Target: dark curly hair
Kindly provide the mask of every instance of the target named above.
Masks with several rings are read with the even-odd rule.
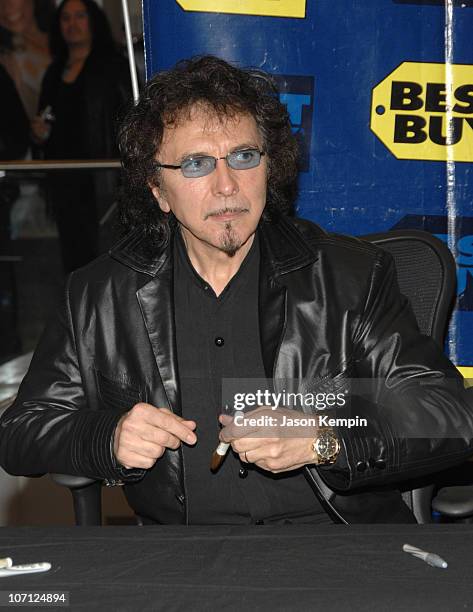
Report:
[[[88,15],[92,38],[92,46],[91,53],[99,55],[104,55],[113,54],[116,50],[116,46],[107,17],[102,9],[92,0],[79,0],[83,3]],[[68,0],[63,0],[59,6],[53,17],[49,37],[49,43],[51,54],[56,61],[65,64],[68,58],[68,48],[61,33],[60,20],[62,12]]]
[[[159,186],[160,170],[156,164],[155,158],[162,142],[164,127],[174,125],[183,118],[188,118],[191,110],[195,105],[202,105],[221,118],[244,114],[253,116],[263,139],[263,145],[268,157],[268,194],[264,217],[276,212],[292,213],[297,190],[298,158],[298,145],[292,133],[286,108],[279,100],[274,80],[264,72],[252,69],[240,69],[215,56],[201,56],[178,62],[174,68],[157,74],[146,84],[137,105],[130,109],[123,121],[119,133],[119,143],[124,173],[124,179],[119,200],[119,222],[122,231],[129,231],[140,226],[147,235],[151,245],[169,238],[169,222],[173,217],[162,212],[152,194],[149,185]]]

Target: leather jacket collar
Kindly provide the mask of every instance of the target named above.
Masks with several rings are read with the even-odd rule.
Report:
[[[301,268],[314,262],[317,258],[317,250],[306,243],[300,230],[303,221],[295,219],[295,224],[291,223],[282,216],[276,216],[269,221],[262,218],[258,228],[261,241],[261,257],[263,268],[271,277],[283,275]],[[170,264],[170,241],[164,242],[157,247],[156,254],[152,257],[145,255],[144,248],[147,238],[141,228],[136,228],[119,242],[111,249],[110,254],[114,259],[135,270],[153,277]],[[318,228],[321,237],[326,235],[322,229]]]

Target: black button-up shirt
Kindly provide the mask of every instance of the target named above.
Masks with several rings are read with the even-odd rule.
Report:
[[[176,335],[182,414],[184,418],[196,420],[197,426],[196,433],[198,441],[195,446],[183,446],[184,464],[189,524],[238,523],[242,524],[281,521],[300,522],[330,522],[316,498],[301,469],[275,475],[252,464],[241,464],[237,455],[230,449],[223,464],[215,475],[210,470],[210,458],[218,443],[219,426],[218,417],[222,412],[222,378],[265,379],[260,343],[258,309],[259,248],[257,235],[238,271],[218,297],[208,283],[197,274],[189,259],[179,231],[174,242],[174,291]],[[248,467],[248,478],[238,477],[242,466]]]

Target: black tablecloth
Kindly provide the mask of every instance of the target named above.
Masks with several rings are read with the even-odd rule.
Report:
[[[70,591],[70,609],[97,610],[285,610],[445,610],[467,609],[473,607],[473,526],[464,525],[398,526],[288,526],[216,527],[178,527],[172,526],[77,528],[4,528],[0,530],[0,557],[11,556],[15,564],[42,561],[52,562],[52,568],[48,573],[0,579],[0,591]],[[436,569],[402,551],[405,542],[438,554],[450,564],[447,570]]]

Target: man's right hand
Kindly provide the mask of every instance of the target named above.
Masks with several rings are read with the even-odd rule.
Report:
[[[165,408],[157,408],[152,405],[144,403],[138,403],[121,418],[116,427],[114,439],[114,453],[118,462],[126,468],[135,468],[150,469],[163,454],[167,448],[175,450],[184,442],[191,445],[196,443],[197,438],[194,432],[196,425],[195,421],[186,420]]]

